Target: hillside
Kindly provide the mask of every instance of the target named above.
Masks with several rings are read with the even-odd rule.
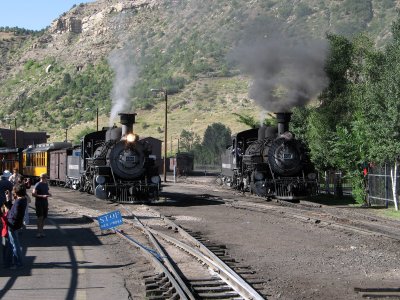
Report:
[[[192,130],[201,136],[208,125],[213,122],[221,122],[230,127],[233,132],[246,127],[237,122],[233,112],[252,115],[258,118],[262,110],[248,95],[250,80],[226,57],[240,44],[250,46],[258,39],[272,39],[283,36],[296,40],[323,39],[328,31],[351,36],[357,32],[366,31],[375,41],[378,48],[390,38],[390,26],[396,15],[400,0],[340,0],[334,1],[312,0],[253,0],[249,1],[229,0],[207,0],[203,1],[187,0],[138,0],[132,1],[100,0],[95,2],[76,6],[58,18],[41,34],[17,35],[11,32],[0,32],[1,63],[0,68],[0,119],[9,116],[16,117],[20,129],[49,131],[52,140],[63,139],[67,127],[70,140],[85,128],[95,128],[96,107],[100,113],[100,126],[107,126],[119,120],[110,117],[116,105],[127,111],[134,111],[138,113],[136,130],[143,136],[150,135],[163,140],[164,105],[162,95],[155,95],[150,92],[151,88],[167,88],[169,95],[169,133],[175,150],[178,137],[182,129]]]

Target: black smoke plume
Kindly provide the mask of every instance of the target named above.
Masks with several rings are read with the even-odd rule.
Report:
[[[246,45],[241,45],[229,55],[231,60],[239,65],[240,70],[251,77],[251,83],[249,91],[249,97],[253,99],[263,108],[267,111],[274,112],[282,112],[289,111],[294,107],[298,107],[303,106],[320,93],[327,84],[327,77],[324,70],[324,67],[327,54],[327,43],[317,40],[296,40],[279,37],[273,36],[266,36],[261,39],[251,41],[247,38]]]

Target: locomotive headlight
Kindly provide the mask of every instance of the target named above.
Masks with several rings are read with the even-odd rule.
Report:
[[[316,173],[309,173],[307,176],[309,180],[315,180],[317,176]]]
[[[131,133],[129,133],[126,137],[126,141],[129,143],[133,143],[137,141],[138,139],[138,135]]]
[[[152,176],[151,178],[151,182],[155,184],[159,184],[161,181],[161,180],[160,176]]]
[[[104,176],[98,175],[97,175],[95,179],[96,179],[96,183],[100,184],[101,185],[105,183],[106,182],[106,178]]]
[[[257,180],[263,180],[264,178],[264,177],[263,173],[256,171],[254,173],[254,179]]]

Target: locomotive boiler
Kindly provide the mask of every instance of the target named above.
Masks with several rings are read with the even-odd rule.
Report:
[[[83,168],[84,172],[80,181],[81,190],[94,194],[97,198],[110,200],[123,203],[132,203],[157,199],[161,186],[161,179],[159,175],[159,169],[155,162],[155,158],[152,154],[152,148],[150,143],[143,140],[139,140],[139,136],[133,132],[133,125],[135,122],[136,113],[120,113],[120,120],[122,127],[114,127],[91,133],[85,136],[82,141],[81,155],[83,159]]]
[[[295,201],[317,193],[317,182],[316,173],[310,161],[308,151],[304,143],[300,140],[295,138],[294,134],[289,131],[289,124],[291,117],[291,113],[276,113],[277,126],[263,126],[257,129],[252,129],[240,132],[232,136],[232,143],[222,156],[222,174],[223,182],[227,185],[243,191],[249,191],[260,196],[267,197],[273,197],[285,200]]]

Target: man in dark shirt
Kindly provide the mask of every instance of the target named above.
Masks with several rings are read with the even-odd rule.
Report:
[[[26,190],[25,185],[21,184],[16,184],[13,189],[13,195],[15,199],[14,203],[9,211],[7,215],[8,235],[13,254],[13,260],[15,265],[10,268],[21,268],[23,265],[23,259],[18,234],[19,229],[22,228],[25,211],[27,204],[26,194]],[[8,263],[11,265],[11,262]]]
[[[38,232],[36,237],[40,238],[45,236],[43,230],[44,226],[44,222],[47,217],[48,213],[48,197],[51,197],[51,194],[49,192],[49,187],[47,181],[47,175],[48,174],[44,173],[40,175],[40,180],[34,187],[32,194],[35,198],[35,202],[37,221],[37,226]]]

